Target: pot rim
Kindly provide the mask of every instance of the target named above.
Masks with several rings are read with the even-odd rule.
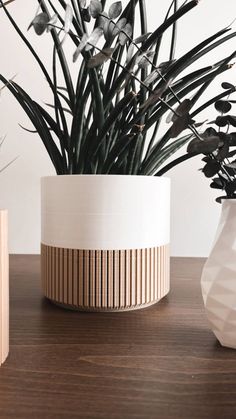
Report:
[[[236,203],[236,198],[229,198],[225,197],[227,198],[222,198],[221,203],[221,205],[225,204],[229,202],[232,203]]]
[[[157,176],[137,175],[128,175],[104,174],[66,174],[62,175],[54,175],[42,176],[41,179],[61,178],[67,178],[71,177],[84,178],[111,178],[111,177],[116,178],[133,178],[138,179],[136,178],[147,179],[155,179],[161,181],[170,182],[170,177],[166,176]]]

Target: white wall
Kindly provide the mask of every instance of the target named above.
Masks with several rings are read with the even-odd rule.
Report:
[[[40,240],[40,176],[54,174],[54,170],[37,134],[31,134],[24,131],[19,127],[18,122],[27,127],[32,127],[24,113],[11,95],[4,88],[0,100],[0,135],[8,135],[0,154],[0,161],[2,166],[13,158],[19,156],[18,160],[0,176],[0,206],[9,209],[10,225],[10,252],[15,253],[38,253]],[[209,182],[198,170],[201,166],[200,158],[196,158],[169,172],[172,180],[172,255],[205,256],[209,251],[220,212],[220,206],[213,201],[217,194],[209,188]],[[39,71],[30,54],[4,15],[0,10],[0,29],[1,33],[0,54],[0,72],[9,78],[17,73],[16,81],[24,87],[36,100],[47,101],[48,91],[46,83]],[[230,23],[236,15],[235,0],[204,0],[182,20],[179,29],[177,56],[193,46],[201,40]],[[9,5],[9,9],[22,29],[26,32],[27,27],[36,9],[36,1],[29,0],[17,1]],[[41,56],[46,60],[47,66],[50,70],[51,44],[49,34],[37,39],[32,30],[27,35]],[[151,28],[154,28],[163,17],[169,1],[147,0]],[[235,39],[222,48],[201,61],[202,66],[216,62],[235,49]],[[235,68],[212,85],[208,92],[207,97],[211,97],[220,92],[220,82],[225,80],[235,83]],[[210,120],[214,118],[214,111],[212,107],[205,115],[201,115],[200,120],[207,118]]]

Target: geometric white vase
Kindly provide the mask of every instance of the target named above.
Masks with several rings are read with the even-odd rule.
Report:
[[[8,355],[9,349],[9,267],[8,244],[8,214],[6,210],[0,210],[0,365],[5,361]]]
[[[236,199],[227,199],[223,201],[220,220],[216,235],[215,241],[209,257],[203,269],[201,281],[202,292],[207,316],[212,330],[222,346],[236,348]]]
[[[169,235],[170,213],[170,179],[163,177],[116,175],[61,175],[42,178],[42,200],[41,204],[42,224],[41,250],[42,284],[44,293],[47,298],[64,307],[77,310],[94,311],[117,311],[132,310],[147,307],[157,302],[169,292]]]

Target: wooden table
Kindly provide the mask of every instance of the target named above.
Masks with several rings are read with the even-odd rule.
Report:
[[[10,262],[11,270],[11,351],[9,359],[0,370],[0,418],[30,419],[69,418],[129,419],[133,418],[152,419],[236,418],[236,351],[222,348],[216,341],[207,324],[201,297],[199,280],[203,263],[203,259],[177,258],[172,260],[172,290],[169,296],[156,306],[135,312],[102,314],[70,312],[54,306],[41,297],[38,256],[12,256]]]

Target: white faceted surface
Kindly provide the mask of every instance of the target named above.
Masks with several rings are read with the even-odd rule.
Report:
[[[211,327],[216,337],[222,345],[227,347],[236,348],[236,200],[232,200],[228,199],[223,201],[221,216],[214,244],[209,257],[204,267],[201,280],[202,292],[207,315]]]

